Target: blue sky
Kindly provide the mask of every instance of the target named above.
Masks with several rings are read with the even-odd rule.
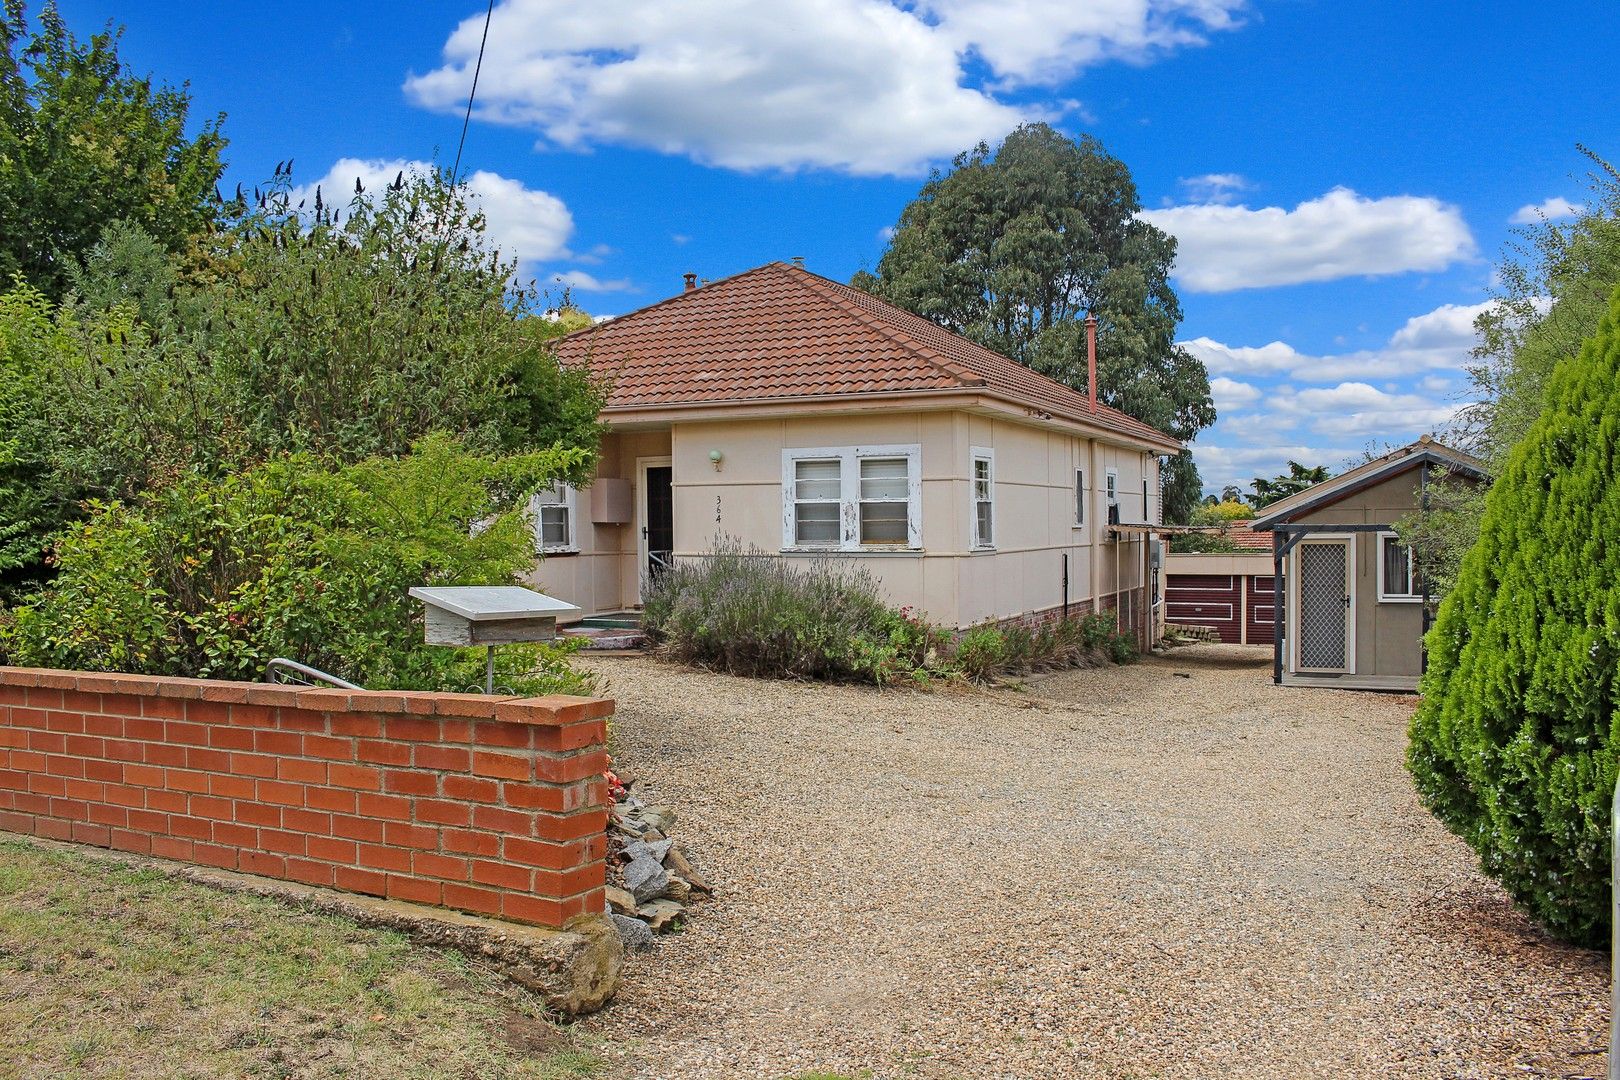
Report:
[[[1371,441],[1399,443],[1442,425],[1464,400],[1471,317],[1488,297],[1492,266],[1524,208],[1581,201],[1585,166],[1575,142],[1620,160],[1619,27],[1612,1],[1556,4],[1301,0],[645,0],[499,0],[464,158],[498,239],[541,282],[572,281],[575,300],[595,314],[618,314],[674,293],[685,270],[716,278],[769,260],[803,255],[810,269],[840,280],[878,260],[882,238],[931,165],[1028,117],[1095,135],[1133,170],[1148,216],[1181,240],[1177,277],[1186,315],[1180,336],[1209,364],[1222,419],[1194,445],[1208,487],[1278,472],[1288,457],[1337,467]],[[79,34],[112,21],[126,25],[125,59],[169,82],[190,81],[198,116],[226,112],[231,180],[250,184],[291,156],[300,182],[352,185],[355,175],[389,176],[405,162],[452,159],[484,9],[477,2],[350,5],[60,2]]]

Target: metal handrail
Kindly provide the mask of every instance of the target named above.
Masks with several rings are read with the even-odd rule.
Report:
[[[363,690],[364,688],[341,678],[293,660],[279,657],[271,660],[266,666],[265,683],[284,683],[309,686],[324,684],[333,688],[353,690]],[[293,678],[288,676],[302,676],[302,678]]]

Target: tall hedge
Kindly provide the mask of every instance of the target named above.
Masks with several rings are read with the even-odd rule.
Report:
[[[1596,334],[1551,374],[1540,417],[1518,445],[1487,496],[1481,535],[1466,557],[1427,641],[1430,657],[1421,706],[1412,722],[1409,765],[1423,799],[1438,817],[1479,852],[1483,868],[1553,932],[1577,944],[1605,945],[1610,928],[1610,806],[1616,779],[1615,726],[1620,689],[1620,296],[1617,292]]]

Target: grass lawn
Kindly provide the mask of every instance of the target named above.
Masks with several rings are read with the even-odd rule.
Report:
[[[569,1033],[549,1023],[539,1001],[461,955],[416,947],[400,934],[363,928],[343,918],[303,911],[269,900],[221,892],[141,869],[0,839],[0,1077],[44,1077],[495,1078],[554,1080],[601,1075],[602,1061]]]

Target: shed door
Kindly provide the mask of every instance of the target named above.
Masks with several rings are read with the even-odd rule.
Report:
[[[1301,541],[1296,552],[1298,574],[1296,667],[1302,671],[1344,672],[1349,670],[1349,638],[1352,609],[1350,546],[1346,539]]]

